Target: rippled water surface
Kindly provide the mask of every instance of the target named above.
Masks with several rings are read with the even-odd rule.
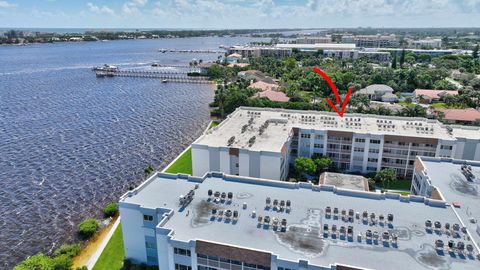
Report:
[[[83,219],[92,216],[100,216],[100,210],[107,202],[114,201],[132,185],[142,181],[143,169],[149,164],[162,168],[202,133],[209,120],[208,104],[213,98],[213,87],[209,85],[162,83],[157,79],[115,77],[111,78],[96,78],[90,67],[106,63],[124,67],[143,67],[154,61],[173,64],[187,63],[193,58],[208,60],[218,58],[213,54],[196,55],[190,54],[158,53],[157,48],[198,49],[217,49],[220,44],[228,45],[247,42],[244,38],[193,38],[185,39],[121,41],[86,43],[52,44],[0,47],[0,269],[9,269],[24,258],[41,251],[48,252],[64,243],[74,241],[76,224]]]

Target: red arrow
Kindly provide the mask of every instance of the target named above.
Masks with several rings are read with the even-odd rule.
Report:
[[[340,117],[343,117],[344,112],[349,99],[352,92],[352,88],[349,88],[349,89],[342,104],[341,105],[341,112],[336,106],[340,106],[340,97],[337,89],[333,82],[328,75],[319,69],[315,67],[312,69],[318,74],[325,80],[332,90],[334,92],[336,100],[336,105],[328,98],[326,98],[327,103],[335,110]]]

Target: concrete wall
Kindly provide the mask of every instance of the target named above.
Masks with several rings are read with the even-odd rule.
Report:
[[[121,203],[119,209],[120,211],[122,228],[123,238],[125,249],[125,257],[133,260],[139,262],[147,262],[147,257],[145,243],[145,234],[143,226],[144,224],[143,215],[138,207],[130,205],[125,205]],[[154,223],[153,221],[150,223]]]
[[[202,176],[206,173],[210,171],[210,162],[209,158],[210,156],[209,151],[209,147],[201,145],[198,145],[192,144],[192,163],[193,175],[196,176]]]

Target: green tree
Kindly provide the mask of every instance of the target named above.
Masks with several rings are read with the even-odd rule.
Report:
[[[388,184],[396,180],[396,173],[394,169],[390,168],[385,168],[387,169],[383,169],[376,173],[376,174],[374,177],[375,182],[377,183],[381,183],[382,187],[385,188],[385,186],[388,186]]]
[[[370,102],[371,102],[367,94],[354,94],[349,102],[351,106],[356,107],[358,112],[361,112],[367,108],[371,107],[370,106]]]
[[[403,68],[403,67],[405,60],[405,53],[406,55],[405,49],[402,49],[399,62],[401,68]]]
[[[98,228],[98,224],[97,220],[93,218],[90,218],[83,221],[77,226],[77,230],[81,237],[85,239],[87,239],[94,235]]]
[[[115,203],[113,202],[106,205],[103,210],[104,216],[108,217],[112,217],[117,213],[118,209],[118,203]]]
[[[479,44],[477,44],[474,48],[472,53],[472,57],[475,59],[478,59],[479,57]]]
[[[153,166],[149,164],[144,170],[144,176],[147,177],[149,175],[155,170]]]
[[[332,162],[331,158],[327,157],[314,157],[313,160],[317,168],[320,172],[320,173],[326,170],[331,166],[333,162]]]
[[[300,175],[304,174],[308,174],[311,175],[315,173],[317,169],[317,167],[315,163],[312,159],[304,157],[299,157],[295,159],[294,167],[296,172]]]
[[[394,69],[398,68],[397,67],[397,54],[395,51],[392,59],[391,67]]]
[[[49,257],[41,253],[38,254],[30,257],[26,259],[21,263],[19,265],[15,266],[14,270],[54,270],[53,265],[52,259]]]

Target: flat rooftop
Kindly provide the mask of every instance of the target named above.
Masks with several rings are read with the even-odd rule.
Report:
[[[120,205],[127,203],[149,208],[171,209],[175,213],[160,227],[173,230],[172,239],[184,242],[195,240],[201,240],[268,252],[283,260],[293,261],[308,260],[309,264],[328,267],[333,264],[342,264],[374,269],[480,269],[480,261],[474,256],[439,254],[434,249],[435,239],[442,239],[446,243],[450,239],[445,235],[439,235],[426,231],[424,226],[426,219],[454,224],[461,222],[450,207],[441,207],[443,202],[427,199],[423,197],[404,197],[397,194],[380,194],[339,189],[331,186],[316,186],[305,183],[292,183],[224,175],[220,173],[211,173],[202,178],[159,173],[153,176],[137,189],[122,196]],[[327,206],[348,211],[375,213],[378,221],[378,215],[394,214],[394,219],[391,225],[377,223],[373,224],[364,223],[361,218],[347,221],[333,217],[326,217],[325,210]],[[258,223],[257,218],[252,218],[252,210],[258,215],[287,220],[287,229],[283,232]],[[353,239],[324,235],[323,224],[338,226],[353,226]],[[381,234],[386,231],[398,235],[398,244],[366,241],[365,236],[367,230]],[[274,200],[291,200],[290,211],[266,208],[266,196]],[[212,209],[239,211],[237,222],[212,216]],[[214,192],[233,192],[232,202],[215,202],[207,195],[210,189]],[[185,195],[198,184],[194,197],[187,207],[180,209],[179,202],[179,195]],[[357,241],[357,234],[363,234],[362,242]],[[463,241],[467,244],[472,243],[464,238],[453,240]],[[246,210],[242,207],[244,203],[248,204]]]
[[[277,48],[300,49],[330,49],[345,50],[349,50],[357,48],[355,43],[348,44],[350,43],[317,43],[315,44],[277,44],[276,46]]]
[[[319,184],[325,185],[329,185],[334,186],[340,188],[361,191],[369,191],[368,179],[360,175],[345,174],[339,173],[325,172],[320,175]]]
[[[424,118],[415,118],[357,114],[345,114],[342,119],[335,113],[320,111],[308,111],[262,108],[240,107],[232,113],[218,126],[209,130],[194,142],[194,144],[205,145],[213,147],[230,147],[260,151],[279,152],[287,140],[293,128],[354,132],[356,133],[386,135],[405,136],[427,138],[435,138],[455,141],[456,137],[462,137],[480,139],[479,127],[472,127],[452,126],[450,132],[445,125],[437,121]],[[266,122],[270,123],[260,135],[260,129]],[[255,142],[250,144],[250,139],[255,136]],[[235,137],[233,142],[229,145],[229,139]]]
[[[480,222],[480,162],[430,158],[424,157],[420,157],[432,185],[435,186],[443,198],[447,203],[460,202],[460,208],[454,208],[456,212],[464,222],[466,227],[469,229],[476,243],[480,244],[480,234],[476,232],[478,223],[469,222],[471,218]],[[471,166],[473,175],[475,176],[475,180],[471,181],[467,180],[466,176],[461,172],[461,166],[466,163]]]

